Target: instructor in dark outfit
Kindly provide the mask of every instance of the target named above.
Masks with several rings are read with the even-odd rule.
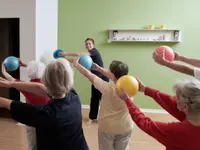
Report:
[[[92,85],[91,88],[91,97],[90,106],[89,119],[88,124],[91,124],[93,120],[96,120],[97,118],[99,106],[99,102],[101,98],[101,92],[99,91]],[[88,37],[85,41],[85,47],[87,48],[90,55],[93,61],[93,63],[95,63],[101,67],[104,67],[102,58],[100,52],[95,48],[94,47],[94,43],[95,43],[93,39],[89,38]],[[109,81],[109,79],[98,72],[93,70],[91,70],[91,72],[103,79],[105,81]]]
[[[95,42],[94,39],[90,38],[87,38],[85,41],[85,46],[88,51],[84,52],[61,52],[60,51],[59,56],[64,56],[68,61],[73,62],[74,60],[74,58],[66,58],[69,56],[74,56],[76,57],[82,54],[86,54],[90,56],[95,64],[99,65],[100,67],[104,67],[103,65],[103,61],[100,52],[95,48],[94,47]],[[91,124],[93,121],[97,119],[99,107],[99,102],[101,98],[101,94],[92,84],[91,89],[91,99],[90,104],[89,121],[88,120],[87,124]],[[103,79],[103,80],[108,82],[109,80],[109,79],[98,72],[93,70],[90,71],[99,77]]]

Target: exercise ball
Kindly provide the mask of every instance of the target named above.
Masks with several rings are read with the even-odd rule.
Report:
[[[6,70],[10,71],[14,71],[18,69],[20,64],[19,63],[19,59],[13,56],[10,56],[6,58],[3,63],[5,66]]]
[[[85,54],[81,54],[78,62],[80,64],[87,69],[91,69],[93,63],[92,59],[89,55]]]
[[[156,50],[157,54],[160,54],[158,55],[162,54],[163,49],[165,53],[164,55],[164,58],[169,61],[173,61],[175,57],[174,51],[169,47],[167,46],[161,46],[157,48],[156,48],[155,52]]]
[[[57,55],[61,52],[62,52],[64,51],[60,49],[56,49],[58,50],[54,51],[53,56],[55,59],[63,57],[62,58],[65,56],[61,56]]]
[[[120,92],[122,88],[126,93],[127,93],[129,97],[132,97],[136,95],[139,89],[139,84],[137,80],[137,79],[132,76],[128,75],[125,75],[121,77],[117,80],[116,85],[116,87]]]

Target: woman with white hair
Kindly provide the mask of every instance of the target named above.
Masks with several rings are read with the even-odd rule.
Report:
[[[84,135],[82,127],[82,122],[81,105],[79,97],[75,90],[73,88],[74,80],[73,75],[73,71],[69,63],[66,59],[61,58],[54,60],[49,64],[48,64],[43,75],[42,79],[42,83],[22,82],[0,80],[0,87],[12,87],[44,96],[50,95],[51,99],[47,104],[36,104],[38,105],[29,104],[13,101],[0,97],[0,107],[4,107],[11,111],[13,119],[22,123],[36,128],[37,150],[88,150],[88,148]]]
[[[20,66],[22,67],[26,67],[28,75],[29,79],[30,77],[30,82],[34,82],[41,83],[41,79],[44,72],[45,66],[44,64],[38,61],[29,61],[27,65],[22,61],[19,58]],[[28,92],[18,89],[25,97],[26,99],[26,103],[31,104],[45,104],[48,102],[49,98],[48,96],[45,97],[37,95],[31,92]],[[36,132],[34,127],[29,126],[25,126],[26,128],[27,136],[28,146],[28,150],[35,150],[37,149],[36,140]],[[2,74],[4,75],[7,80],[12,81],[21,81],[18,79],[16,79],[9,74],[6,70],[4,63],[2,63]]]
[[[171,107],[177,106],[178,112],[175,108],[169,108],[170,106],[165,105],[165,109],[166,108],[171,111],[171,114],[181,120],[180,122],[166,122],[168,123],[163,122],[153,121],[149,118],[144,115],[140,110],[132,101],[122,89],[122,92],[118,91],[117,92],[120,98],[124,100],[129,110],[129,112],[133,120],[139,128],[154,138],[166,147],[166,150],[199,150],[200,148],[199,142],[200,136],[200,82],[196,80],[188,80],[179,82],[174,85],[175,96],[171,96],[154,89],[147,87],[139,80],[139,91],[145,93],[145,95],[149,96],[155,99],[159,103],[164,104],[160,101],[171,101],[172,105]],[[185,115],[181,114],[179,111],[182,111]]]

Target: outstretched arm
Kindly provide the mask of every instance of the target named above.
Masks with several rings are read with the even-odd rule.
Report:
[[[180,61],[184,62],[188,64],[192,65],[196,67],[200,67],[200,59],[192,58],[190,58],[182,56],[180,57]]]
[[[84,75],[85,77],[89,79],[92,84],[93,84],[96,89],[98,89],[102,94],[103,92],[108,90],[107,84],[108,83],[104,81],[100,78],[94,74],[92,73],[88,70],[78,63],[78,59],[75,59],[74,61],[74,65],[80,73]]]
[[[47,112],[43,109],[43,105],[34,105],[20,102],[16,101],[14,101],[1,97],[0,98],[0,107],[2,107],[7,109],[11,112],[12,116],[12,118],[19,122],[20,122],[27,125],[35,127],[39,126],[43,126],[47,128],[49,127],[47,123],[48,122],[47,118],[49,117],[44,117],[49,115],[48,112]]]
[[[127,99],[125,102],[128,108],[128,109],[133,121],[135,122],[138,127],[146,133],[148,134],[164,145],[167,146],[172,142],[171,140],[172,138],[170,136],[170,125],[168,123],[152,121],[151,119],[145,116],[135,104],[134,105],[131,99]]]
[[[200,67],[200,59],[195,58],[191,58],[184,56],[179,55],[178,53],[174,52],[175,54],[175,60],[177,61],[181,61],[188,64],[192,65],[196,67]]]
[[[153,121],[149,118],[144,115],[140,110],[132,101],[128,96],[127,93],[124,92],[123,89],[120,91],[116,89],[116,91],[118,95],[121,99],[125,101],[126,104],[133,121],[134,121],[137,126],[142,130],[157,140],[161,143],[166,146],[172,141],[169,140],[171,140],[169,131],[170,131],[168,127],[168,123],[155,122]]]
[[[77,68],[77,70],[87,78],[89,79],[91,83],[93,83],[95,78],[98,77],[96,75],[92,73],[88,70],[78,63],[79,58],[76,59],[75,58],[73,63],[75,68]]]
[[[163,66],[165,66],[169,68],[178,72],[193,76],[194,76],[194,69],[190,67],[184,65],[178,64],[171,62],[168,61],[164,59],[164,52],[160,55],[155,52],[153,54],[153,58],[155,62]]]
[[[163,66],[165,66],[175,71],[185,74],[189,75],[194,76],[194,69],[190,67],[184,65],[172,63],[172,62],[165,61],[163,64]]]
[[[59,56],[78,56],[82,54],[86,54],[90,55],[90,53],[88,52],[61,52],[60,51]]]
[[[142,81],[137,78],[139,85],[139,91],[152,98],[163,108],[169,113],[173,116],[180,121],[186,120],[185,119],[186,115],[182,112],[177,109],[177,104],[174,98],[175,97],[168,94],[161,92],[158,90],[148,87],[145,86],[142,82]]]
[[[48,96],[46,92],[46,88],[43,84],[39,83],[27,82],[20,82],[10,81],[4,80],[0,80],[0,87],[15,88],[20,90],[23,91],[31,92],[38,95],[46,97],[47,96]]]
[[[75,58],[68,58],[64,57],[71,63],[73,63],[74,59]]]
[[[186,114],[178,110],[176,100],[175,102],[174,96],[169,95],[165,93],[161,92],[158,90],[148,87],[146,87],[144,93],[146,95],[152,98],[164,109],[170,114],[180,121],[181,121],[185,120]]]

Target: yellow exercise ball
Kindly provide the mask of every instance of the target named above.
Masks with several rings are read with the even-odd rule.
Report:
[[[126,93],[127,93],[129,97],[132,97],[136,95],[139,89],[139,84],[137,80],[137,79],[132,76],[128,75],[125,75],[121,77],[117,80],[116,84],[116,88],[121,91],[122,88]]]

